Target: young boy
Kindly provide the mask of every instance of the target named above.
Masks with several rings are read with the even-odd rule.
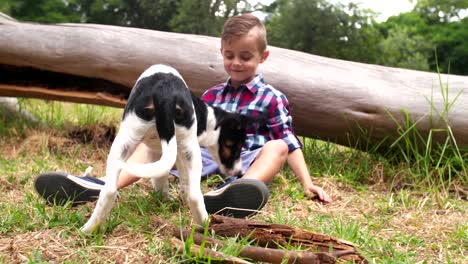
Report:
[[[205,203],[208,213],[217,213],[228,214],[235,217],[243,217],[253,214],[264,206],[268,198],[268,190],[265,184],[270,183],[286,161],[300,181],[306,194],[310,197],[317,195],[322,202],[328,203],[332,201],[331,197],[321,188],[312,183],[301,149],[302,145],[293,131],[288,102],[284,94],[264,82],[262,75],[257,73],[257,67],[268,58],[266,31],[264,26],[258,18],[250,14],[243,14],[228,19],[224,25],[221,41],[221,50],[225,70],[230,77],[226,82],[215,86],[204,93],[202,99],[209,104],[233,112],[249,115],[267,114],[267,124],[257,129],[252,128],[247,131],[247,139],[242,154],[244,175],[240,178],[232,178],[219,188],[204,195]],[[57,202],[62,203],[69,199],[68,194],[75,193],[72,203],[77,204],[84,202],[96,200],[100,190],[105,183],[98,179],[90,177],[78,177],[61,173],[46,173],[38,176],[35,182],[36,191],[49,201],[53,198]],[[129,161],[134,162],[145,163],[154,161],[158,154],[148,157],[142,149],[147,147],[141,144],[130,157]],[[208,153],[202,149],[203,171],[203,176],[218,172],[216,164]],[[118,189],[138,181],[138,177],[122,172],[119,178]],[[226,208],[239,208],[239,210],[232,209],[222,211]]]

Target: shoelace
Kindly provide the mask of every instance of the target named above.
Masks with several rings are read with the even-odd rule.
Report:
[[[94,168],[92,166],[88,166],[88,167],[82,175],[82,177],[93,177],[92,174],[92,172]]]

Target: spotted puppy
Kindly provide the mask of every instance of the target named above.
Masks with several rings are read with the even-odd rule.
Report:
[[[193,95],[180,75],[175,69],[164,65],[153,65],[143,72],[136,82],[125,108],[119,131],[111,147],[107,161],[105,186],[101,191],[95,208],[90,219],[81,229],[85,233],[92,232],[106,221],[116,199],[118,178],[122,169],[133,175],[145,178],[151,178],[155,189],[168,193],[168,176],[171,169],[176,164],[180,177],[180,186],[196,223],[201,224],[208,218],[200,185],[202,165],[200,145],[207,148],[219,165],[221,173],[231,176],[240,175],[241,168],[240,152],[246,138],[246,126],[252,122],[257,121],[252,118],[228,112],[208,105]],[[162,153],[159,161],[145,164],[126,163],[126,161],[140,143],[145,144],[149,156],[151,148],[161,148]]]

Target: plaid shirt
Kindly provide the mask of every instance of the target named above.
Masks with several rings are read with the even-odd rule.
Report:
[[[222,108],[227,111],[234,112],[250,116],[258,116],[263,115],[267,117],[267,124],[259,128],[257,124],[247,129],[247,139],[244,148],[249,150],[253,150],[262,147],[268,140],[277,139],[283,139],[287,144],[290,152],[303,146],[295,134],[292,127],[292,119],[289,108],[289,104],[285,95],[271,86],[265,83],[261,74],[258,74],[250,83],[243,84],[236,89],[232,86],[229,78],[227,82],[219,84],[206,91],[202,96],[203,100],[210,105]]]

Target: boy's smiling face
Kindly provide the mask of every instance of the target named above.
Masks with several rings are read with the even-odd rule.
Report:
[[[221,51],[223,58],[225,71],[228,73],[231,78],[232,85],[237,88],[242,84],[250,82],[255,76],[258,65],[266,60],[269,54],[268,49],[260,53],[258,41],[258,29],[253,28],[246,34],[237,38],[233,38],[229,40],[223,40]]]

